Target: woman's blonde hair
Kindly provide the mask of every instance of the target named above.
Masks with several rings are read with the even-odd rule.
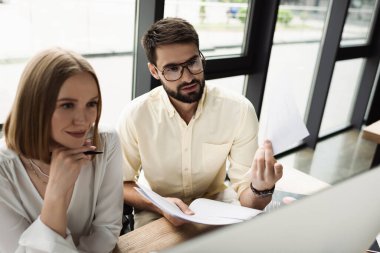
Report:
[[[9,115],[4,125],[4,130],[5,140],[8,147],[17,153],[29,158],[41,160],[48,163],[50,162],[50,157],[49,146],[52,142],[51,135],[52,131],[51,126],[51,119],[56,106],[56,101],[60,90],[64,82],[72,76],[81,73],[86,72],[92,75],[96,82],[98,90],[99,98],[97,109],[97,117],[94,125],[93,134],[93,145],[98,147],[99,143],[98,123],[100,118],[102,103],[99,83],[96,75],[93,69],[86,59],[77,53],[60,48],[52,48],[41,52],[32,58],[25,68],[20,79],[16,97]]]

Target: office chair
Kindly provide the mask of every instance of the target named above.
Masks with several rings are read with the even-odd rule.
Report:
[[[134,230],[134,220],[133,211],[133,207],[126,204],[124,204],[123,209],[122,224],[122,228],[120,232],[120,235],[123,235],[129,232]]]

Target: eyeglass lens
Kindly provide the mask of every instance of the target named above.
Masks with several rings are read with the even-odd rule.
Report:
[[[202,58],[198,57],[186,63],[176,65],[172,65],[164,68],[163,73],[164,76],[166,80],[170,81],[174,81],[179,79],[182,77],[184,70],[185,66],[189,71],[193,75],[201,73],[203,70]]]

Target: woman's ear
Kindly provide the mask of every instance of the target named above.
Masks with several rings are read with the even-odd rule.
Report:
[[[148,64],[148,68],[151,74],[155,79],[159,80],[160,78],[156,68],[153,64],[149,62]]]

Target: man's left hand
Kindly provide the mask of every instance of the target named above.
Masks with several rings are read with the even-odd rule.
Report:
[[[257,190],[260,191],[271,189],[275,186],[276,182],[282,177],[283,171],[283,166],[277,162],[273,155],[272,143],[268,140],[264,142],[264,147],[260,148],[256,151],[254,159],[251,168],[252,179],[251,177],[252,186]]]

